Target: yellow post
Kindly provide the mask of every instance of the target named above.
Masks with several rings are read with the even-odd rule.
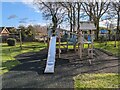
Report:
[[[20,47],[22,50],[22,40],[21,29],[19,33],[20,39]]]

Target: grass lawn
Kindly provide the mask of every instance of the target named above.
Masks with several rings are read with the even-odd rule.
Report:
[[[114,41],[108,41],[106,46],[105,47],[105,42],[103,43],[94,42],[94,46],[95,48],[99,48],[111,53],[117,55],[118,57],[118,53],[120,50],[119,51],[120,47],[119,48],[120,44],[120,40],[119,43],[117,40],[116,45],[116,47],[114,47]],[[68,47],[69,49],[73,49],[73,45],[69,45]],[[84,48],[88,48],[88,44],[84,44]],[[62,44],[68,44],[66,42],[62,42]],[[62,46],[61,44],[61,48],[65,48]],[[65,47],[67,46],[65,45],[64,45]],[[58,43],[57,42],[57,44],[58,44]],[[58,46],[57,47],[58,49]],[[77,47],[78,47],[78,46],[77,45]]]
[[[102,73],[98,74],[85,74],[79,75],[75,77],[74,78],[75,83],[74,81],[74,87],[77,88],[119,88],[120,82],[119,83],[120,79],[120,74],[110,73]]]
[[[2,70],[2,72],[0,72],[0,74],[2,74],[9,71],[9,69],[10,69],[15,66],[19,64],[20,64],[20,62],[14,59],[16,58],[13,58],[17,55],[28,52],[35,52],[39,51],[47,46],[43,43],[35,42],[26,42],[25,44],[24,42],[22,46],[23,48],[21,51],[19,43],[16,44],[16,46],[8,46],[7,43],[2,43],[2,68],[1,66],[0,70]]]
[[[119,44],[120,46],[120,41],[117,41],[116,46],[115,48],[114,45],[114,41],[108,41],[106,46],[105,47],[105,43],[97,43],[95,42],[94,44],[95,48],[99,48],[109,52],[118,56],[119,48],[120,50]]]

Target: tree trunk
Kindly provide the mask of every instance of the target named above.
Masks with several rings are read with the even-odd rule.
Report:
[[[80,7],[79,2],[77,3],[78,7],[78,20],[77,18],[78,22],[77,20],[77,27],[78,25],[77,30],[79,30],[80,26],[79,22],[80,20]]]
[[[120,21],[119,22],[120,14],[119,16],[120,12],[118,12],[117,15],[118,13],[117,24],[117,30],[116,34],[118,34],[117,37],[118,35],[118,40],[120,40],[120,35],[119,37],[120,31],[120,27],[119,29]],[[120,7],[119,6],[119,11],[120,11]]]
[[[119,18],[120,20],[120,6],[119,8],[119,12],[116,14],[118,14],[117,25],[117,29],[120,34],[120,28],[119,27],[120,23]]]
[[[72,6],[70,4],[70,32],[72,32],[72,27],[73,29],[72,22]]]
[[[108,37],[109,35],[109,42],[110,40],[111,35],[110,34],[111,32],[110,29],[108,35],[109,33]]]
[[[56,15],[54,15],[52,16],[53,28],[53,36],[55,36],[55,32],[57,27],[57,19]]]
[[[97,27],[96,36],[97,41],[99,37],[99,35],[98,37],[99,33],[99,20],[97,23]]]
[[[92,7],[90,7],[90,13],[89,20],[92,21]]]
[[[70,19],[70,32],[72,32],[72,21]]]
[[[76,21],[75,10],[75,5],[73,8],[73,33],[75,30],[76,25]]]
[[[96,34],[95,32],[96,36],[96,40],[98,40],[99,36],[99,18],[98,18],[94,19],[94,20],[96,28]]]
[[[72,32],[72,22],[71,11],[68,11],[68,17],[70,21],[69,24],[70,22],[70,32]]]

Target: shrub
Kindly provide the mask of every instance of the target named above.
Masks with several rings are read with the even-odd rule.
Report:
[[[12,38],[8,38],[7,41],[8,46],[15,46],[16,44],[16,39]]]

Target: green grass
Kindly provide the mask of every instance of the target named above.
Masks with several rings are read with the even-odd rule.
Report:
[[[77,88],[119,88],[120,82],[118,82],[118,79],[120,81],[120,75],[119,74],[111,73],[101,73],[99,74],[85,74],[79,75],[75,77],[74,78],[74,87]]]
[[[105,47],[105,42],[103,43],[96,43],[95,41],[94,46],[95,48],[99,48],[111,53],[115,55],[119,55],[118,54],[119,47],[118,47],[120,43],[120,42],[117,41],[116,46],[115,48],[114,45],[114,41],[108,41],[106,46]]]
[[[35,42],[26,42],[28,43],[23,43],[22,48],[23,48],[21,51],[19,43],[16,44],[16,46],[9,46],[5,43],[2,43],[2,68],[1,66],[0,70],[2,70],[2,72],[0,72],[0,74],[2,74],[9,71],[11,68],[19,64],[20,64],[20,62],[16,60],[15,59],[14,57],[20,54],[28,52],[35,52],[39,51],[47,46],[43,43]]]
[[[118,42],[117,40],[116,47],[114,47],[114,41],[108,41],[106,46],[105,47],[105,42],[103,43],[94,42],[94,47],[97,48],[102,49],[113,54],[118,56],[118,52],[120,48],[120,47],[117,47],[120,45],[120,41]],[[69,45],[68,48],[69,49],[73,49],[73,45]],[[84,48],[88,48],[88,44],[84,44]],[[61,44],[67,44],[66,42],[62,42]],[[61,48],[64,48],[62,45],[61,46]],[[57,44],[58,44],[58,43],[57,42]],[[66,45],[65,46],[66,48]],[[58,49],[58,46],[57,47]],[[78,46],[77,45],[77,47],[78,47]]]

